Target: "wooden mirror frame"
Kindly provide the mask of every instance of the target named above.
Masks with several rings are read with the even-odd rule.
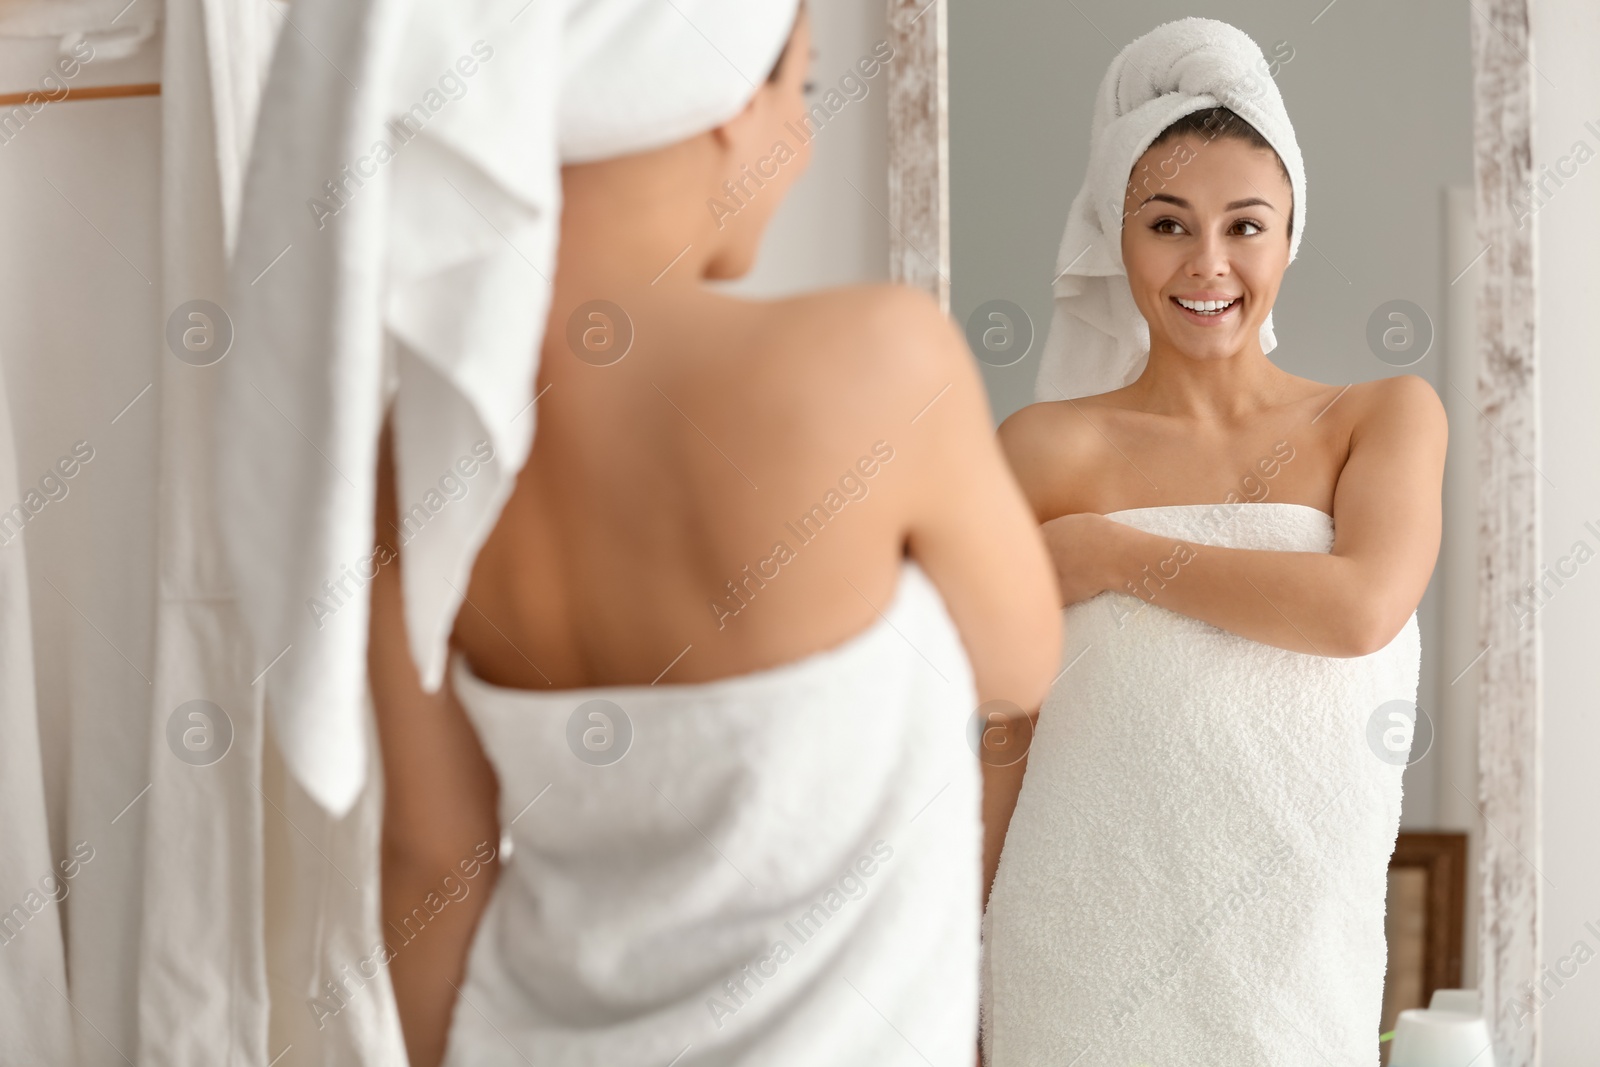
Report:
[[[1414,929],[1420,926],[1420,957],[1415,960],[1416,969],[1407,974],[1401,972],[1402,958],[1395,952],[1395,939],[1390,937],[1384,995],[1384,1029],[1392,1029],[1391,1005],[1400,1011],[1407,1007],[1427,1007],[1437,989],[1459,989],[1462,977],[1467,853],[1467,834],[1459,832],[1410,832],[1401,830],[1388,865],[1390,880],[1386,925],[1397,923]],[[1420,870],[1423,881],[1422,898],[1414,902],[1421,910],[1407,913],[1396,899],[1395,874]],[[1408,978],[1415,981],[1421,1000],[1406,1004],[1396,986],[1409,985]]]
[[[1540,966],[1540,754],[1542,695],[1539,671],[1540,631],[1536,619],[1524,628],[1506,605],[1539,576],[1540,480],[1527,457],[1539,455],[1534,227],[1519,228],[1515,202],[1533,178],[1533,114],[1530,0],[1481,0],[1470,17],[1473,75],[1476,232],[1483,251],[1474,266],[1478,335],[1477,408],[1491,431],[1479,433],[1479,730],[1477,829],[1484,851],[1475,884],[1481,903],[1478,943],[1479,988],[1494,1035],[1496,1067],[1537,1067],[1540,1015],[1517,1019],[1522,985],[1536,985]],[[888,0],[888,30],[898,61],[889,68],[888,168],[891,278],[933,294],[947,314],[950,308],[950,252],[947,21],[946,0]]]

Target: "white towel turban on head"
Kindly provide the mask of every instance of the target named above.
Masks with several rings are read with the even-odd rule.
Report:
[[[1062,400],[1112,391],[1135,381],[1149,359],[1149,327],[1132,298],[1121,253],[1124,196],[1132,168],[1162,130],[1185,115],[1218,106],[1228,107],[1258,130],[1274,148],[1291,177],[1294,219],[1288,260],[1294,261],[1306,219],[1306,184],[1303,160],[1284,104],[1261,49],[1248,35],[1228,23],[1202,18],[1187,18],[1162,24],[1131,43],[1113,59],[1099,87],[1092,116],[1090,157],[1084,182],[1072,202],[1056,265],[1055,308],[1035,385],[1035,401]],[[1264,353],[1272,351],[1276,341],[1270,312],[1259,333]]]
[[[282,34],[260,110],[229,289],[234,348],[218,366],[217,472],[226,552],[274,730],[290,771],[313,798],[337,816],[350,809],[366,779],[365,692],[369,581],[386,559],[373,556],[376,444],[389,398],[393,400],[405,620],[411,652],[429,691],[443,682],[448,640],[473,565],[531,449],[536,420],[533,392],[553,277],[560,210],[560,165],[650,150],[703,132],[737,115],[766,80],[794,25],[798,0],[300,0]]]

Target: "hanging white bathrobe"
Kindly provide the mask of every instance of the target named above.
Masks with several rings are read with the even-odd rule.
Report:
[[[259,727],[244,713],[231,757],[206,768],[179,759],[165,740],[175,707],[193,697],[228,702],[239,639],[215,565],[214,511],[197,430],[206,424],[206,374],[170,354],[162,328],[172,307],[219,294],[241,171],[276,9],[242,0],[52,0],[10,3],[0,13],[0,33],[38,55],[53,51],[90,62],[12,72],[51,91],[106,81],[107,66],[162,48],[160,217],[152,222],[132,190],[148,189],[146,174],[120,181],[111,145],[72,144],[70,159],[104,165],[101,174],[51,173],[74,130],[104,128],[108,110],[142,104],[51,102],[8,126],[7,162],[41,185],[24,191],[73,231],[30,225],[32,241],[9,248],[31,293],[5,334],[19,343],[5,355],[15,396],[0,400],[0,507],[22,499],[38,480],[42,461],[81,437],[80,463],[26,534],[0,548],[0,794],[7,827],[0,849],[0,899],[25,909],[27,927],[0,949],[0,1061],[7,1064],[264,1063],[266,1008],[259,910],[260,794],[237,769],[259,749]],[[51,269],[53,256],[80,240],[112,267],[75,263],[69,273]],[[139,204],[135,238],[104,220],[106,208]]]
[[[146,839],[138,982],[138,1063],[182,1067],[223,1064],[263,1067],[283,1050],[268,1043],[270,997],[265,931],[266,885],[264,831],[268,820],[284,817],[262,780],[263,721],[230,576],[223,565],[211,464],[218,371],[231,330],[226,310],[226,265],[235,237],[243,179],[259,97],[275,35],[286,33],[287,8],[232,0],[167,0],[163,68],[162,274],[163,316],[202,300],[224,309],[179,315],[197,337],[187,360],[166,353],[161,365],[157,600],[148,755],[151,788],[144,800]]]
[[[150,789],[144,800],[145,855],[137,983],[127,994],[136,998],[139,1065],[265,1067],[268,1063],[395,1064],[405,1056],[387,987],[346,1005],[336,1029],[312,1011],[328,975],[366,949],[362,917],[377,914],[376,782],[342,820],[332,818],[283,775],[274,748],[266,744],[260,671],[248,656],[233,581],[221,564],[214,468],[218,375],[228,359],[219,347],[184,360],[163,357],[160,391],[158,590],[148,754]],[[185,320],[210,333],[201,343],[221,346],[232,327],[224,279],[236,237],[243,178],[268,61],[295,16],[286,5],[242,0],[168,0],[163,73],[163,316],[197,299],[222,307],[221,317]]]

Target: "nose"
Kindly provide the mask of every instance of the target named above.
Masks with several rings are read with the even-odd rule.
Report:
[[[1226,243],[1223,237],[1208,227],[1191,245],[1192,253],[1187,262],[1185,268],[1189,278],[1206,279],[1227,275],[1229,268]]]

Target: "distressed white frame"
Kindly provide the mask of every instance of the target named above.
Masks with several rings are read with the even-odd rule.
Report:
[[[950,307],[950,236],[949,213],[947,19],[945,0],[888,0],[888,29],[895,59],[888,67],[888,102],[889,118],[888,173],[891,279],[931,292],[947,314]]]
[[[1479,682],[1479,800],[1483,857],[1480,871],[1479,986],[1494,1035],[1496,1067],[1535,1067],[1540,1061],[1540,1014],[1529,1014],[1524,988],[1537,986],[1540,966],[1541,858],[1540,796],[1542,693],[1538,615],[1523,617],[1508,608],[1539,575],[1541,476],[1534,465],[1539,454],[1535,231],[1517,207],[1533,178],[1533,71],[1529,0],[1488,0],[1475,6],[1471,24],[1473,74],[1476,226],[1483,257],[1477,268],[1478,407],[1487,426],[1479,433],[1479,623],[1483,656]]]

